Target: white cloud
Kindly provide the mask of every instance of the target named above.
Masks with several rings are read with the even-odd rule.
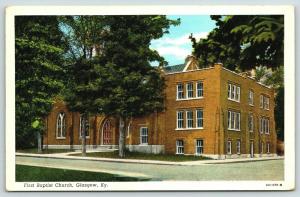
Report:
[[[176,58],[176,59],[184,61],[184,60],[187,56],[191,54],[191,41],[189,38],[190,34],[185,34],[185,35],[178,37],[172,38],[168,37],[164,37],[160,39],[151,41],[151,48],[157,50],[161,56],[166,56],[164,55],[172,56],[172,58]],[[193,33],[193,38],[194,36],[198,42],[201,38],[206,38],[208,34],[208,32],[201,32],[197,33]]]

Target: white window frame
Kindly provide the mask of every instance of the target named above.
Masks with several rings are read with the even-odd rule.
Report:
[[[193,118],[194,120],[193,111],[191,110],[187,110],[186,113],[186,128],[191,129],[189,128],[194,128],[194,123]],[[188,114],[191,114],[192,117],[190,118],[189,119]],[[191,123],[191,126],[188,124]]]
[[[248,102],[250,106],[254,106],[254,94],[253,90],[249,90],[248,101]]]
[[[232,141],[230,140],[227,141],[227,147],[226,145],[227,151],[226,150],[227,154],[231,155],[232,153]]]
[[[204,112],[203,114],[203,109],[196,109],[196,128],[197,128],[203,129],[203,125],[204,123],[203,118]],[[200,112],[201,113],[202,111],[202,116],[200,117],[198,117],[198,112]],[[199,126],[199,120],[202,124]]]
[[[177,100],[180,100],[185,98],[184,95],[184,85],[182,83],[178,83],[176,87],[177,87],[177,95],[176,96]],[[179,85],[181,88],[181,90],[179,90]],[[178,96],[181,95],[183,96]]]
[[[253,114],[249,114],[248,117],[248,131],[252,133],[254,130],[254,118]]]
[[[269,97],[266,97],[265,95],[264,100],[264,109],[269,110],[269,102],[270,104],[269,99],[270,101]]]
[[[263,154],[264,150],[264,144],[265,143],[261,142],[260,147],[260,153]]]
[[[266,134],[270,134],[270,121],[268,117],[260,117],[260,132],[261,134],[265,133]]]
[[[237,154],[241,154],[241,140],[237,140],[236,147],[236,152]]]
[[[228,110],[227,116],[228,122],[228,130],[240,131],[241,125],[241,117],[240,112],[236,112],[234,111]]]
[[[176,140],[176,154],[178,154],[183,155],[184,153],[184,141],[182,140]]]
[[[203,91],[204,93],[203,88],[203,82],[202,81],[198,81],[196,85],[196,97],[198,98],[202,98],[203,96]]]
[[[66,114],[63,112],[59,112],[57,116],[56,123],[56,139],[66,139]],[[59,124],[60,122],[60,126]]]
[[[228,100],[234,101],[236,102],[240,102],[240,99],[241,89],[239,85],[231,84],[233,83],[228,83],[228,88],[227,92],[228,90],[227,96],[228,94]]]
[[[83,116],[84,115],[80,114],[79,123],[79,138],[82,138],[82,120]],[[89,132],[90,133],[87,129],[86,134],[86,138],[90,138]]]
[[[184,111],[177,111],[177,119],[176,128],[179,129],[183,129],[184,127]],[[182,117],[182,119],[178,119],[180,118],[179,115],[180,113]],[[181,127],[179,127],[179,122],[181,122]]]
[[[186,97],[187,99],[194,98],[194,93],[193,82],[188,82],[186,85]],[[192,94],[190,97],[190,92]]]
[[[148,127],[140,127],[140,145],[148,145]],[[143,131],[145,131],[146,129],[146,133],[143,133]]]
[[[204,140],[202,139],[196,139],[195,152],[196,155],[202,155],[204,151]],[[200,152],[197,150],[202,150]]]
[[[263,108],[264,106],[264,97],[261,93],[260,98],[260,108]]]

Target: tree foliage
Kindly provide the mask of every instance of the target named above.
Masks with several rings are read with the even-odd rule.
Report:
[[[68,99],[69,106],[75,110],[83,111],[85,110],[93,114],[103,114],[114,117],[120,122],[119,127],[120,139],[119,144],[120,156],[124,157],[125,139],[125,129],[127,128],[128,120],[133,117],[144,115],[163,108],[163,95],[164,81],[158,70],[150,65],[150,61],[164,61],[157,52],[149,48],[151,40],[161,37],[168,29],[170,25],[178,24],[177,21],[168,20],[165,16],[147,16],[137,15],[135,16],[101,16],[101,23],[103,26],[103,31],[98,35],[103,46],[99,54],[90,59],[83,57],[72,66],[71,65],[70,71],[74,77],[74,85]]]
[[[62,35],[58,27],[58,22],[56,17],[52,16],[15,16],[15,48],[16,60],[15,69],[16,91],[16,146],[19,147],[33,146],[35,144],[36,132],[43,132],[43,118],[48,114],[52,107],[53,99],[59,92],[63,85],[61,78],[63,73],[62,60],[63,49],[61,37]]]
[[[210,33],[206,39],[202,39],[198,42],[192,37],[194,51],[194,55],[199,58],[200,65],[207,66],[217,62],[222,62],[225,67],[233,70],[237,68],[244,70],[255,68],[255,66],[265,66],[269,68],[276,68],[283,65],[284,21],[283,15],[245,15],[223,16],[216,15],[210,17],[216,21],[216,28]]]

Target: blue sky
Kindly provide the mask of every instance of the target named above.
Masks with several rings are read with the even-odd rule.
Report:
[[[206,15],[169,15],[168,18],[173,19],[181,18],[181,24],[177,26],[172,26],[169,30],[170,34],[165,34],[162,38],[152,41],[150,47],[158,51],[160,55],[164,57],[167,62],[171,65],[182,64],[187,55],[190,55],[192,52],[192,44],[188,38],[191,33],[193,33],[193,36],[198,40],[201,38],[206,38],[209,32],[215,28],[215,22],[210,19],[210,16]],[[157,65],[157,63],[153,63],[152,65]]]

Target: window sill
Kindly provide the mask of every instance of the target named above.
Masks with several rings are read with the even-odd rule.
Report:
[[[199,128],[177,128],[174,130],[178,131],[191,130],[202,130],[205,128],[201,127],[197,127]]]
[[[249,104],[249,106],[254,107],[254,104]]]
[[[66,139],[66,137],[56,137],[57,140],[62,140]]]
[[[147,143],[141,143],[143,144],[139,144],[139,146],[147,146],[149,144]]]
[[[240,130],[236,129],[229,129],[229,128],[226,130],[231,131],[242,131],[239,129]]]
[[[176,155],[184,155],[184,153],[176,153]]]
[[[86,136],[86,139],[90,139],[90,136]],[[82,137],[79,137],[79,139],[82,139]]]
[[[205,97],[192,97],[190,98],[184,98],[180,99],[176,98],[176,101],[182,101],[193,100],[202,99]]]
[[[240,103],[240,100],[236,100],[228,98],[229,101],[231,101],[235,102]]]

